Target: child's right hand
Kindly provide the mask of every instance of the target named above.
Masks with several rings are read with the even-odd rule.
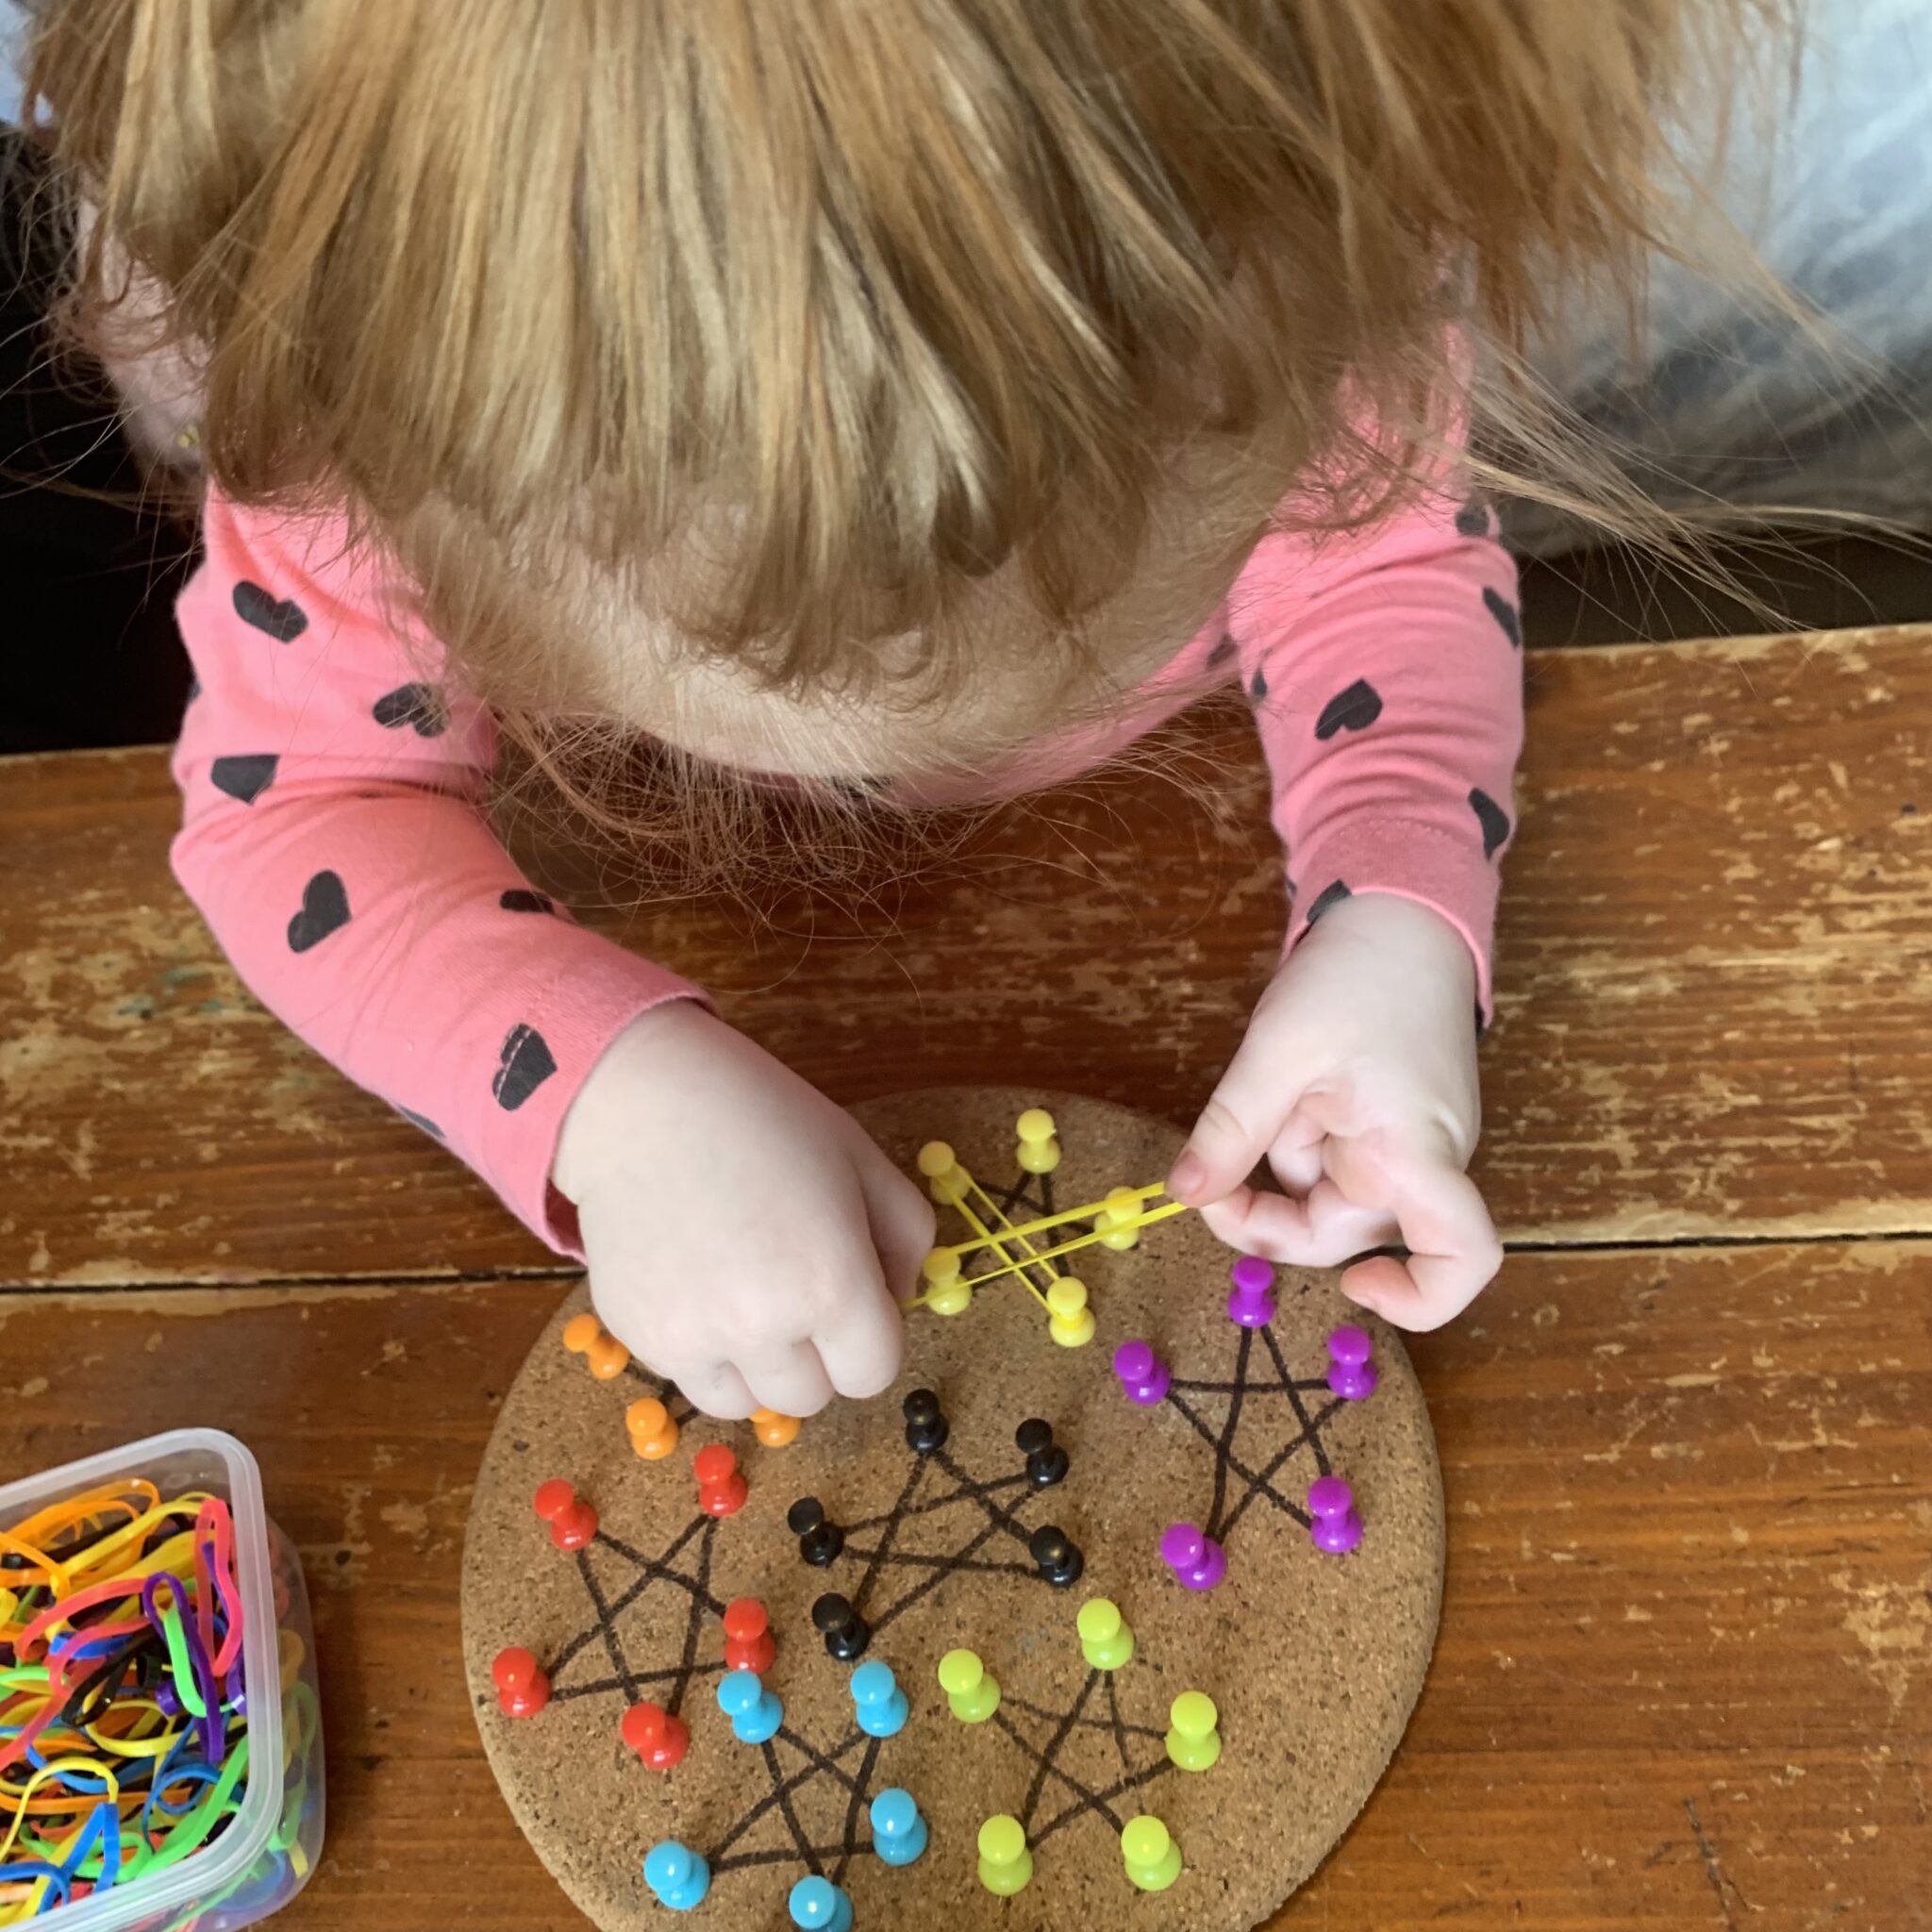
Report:
[[[576,1208],[596,1311],[611,1333],[709,1415],[741,1419],[758,1407],[808,1417],[838,1393],[858,1398],[881,1392],[897,1374],[904,1352],[902,1300],[913,1292],[935,1233],[934,1208],[847,1114],[783,1065],[693,1002],[679,999],[641,1015],[604,1053],[572,1104],[560,1133],[553,1179]]]

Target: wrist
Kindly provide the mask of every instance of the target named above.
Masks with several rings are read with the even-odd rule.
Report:
[[[1331,907],[1306,933],[1295,951],[1327,954],[1360,953],[1384,967],[1399,962],[1419,977],[1454,994],[1463,1008],[1474,1003],[1478,982],[1477,964],[1470,941],[1458,926],[1430,905],[1400,893],[1368,890],[1354,894]]]
[[[591,1069],[566,1112],[558,1136],[551,1179],[558,1191],[575,1207],[620,1160],[625,1142],[625,1117],[634,1113],[637,1091],[674,1078],[681,1053],[697,1046],[723,1025],[698,1000],[682,997],[666,1000],[637,1016],[610,1040]]]

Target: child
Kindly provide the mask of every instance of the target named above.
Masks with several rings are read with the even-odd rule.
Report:
[[[876,792],[875,811],[1015,792],[1088,768],[1217,681],[1240,679],[1268,754],[1295,908],[1282,964],[1169,1181],[1231,1243],[1321,1265],[1400,1241],[1342,1277],[1352,1297],[1405,1327],[1440,1324],[1485,1286],[1501,1250],[1466,1167],[1478,1135],[1475,1046],[1521,725],[1521,641],[1512,572],[1457,447],[1476,381],[1465,341],[1510,345],[1538,308],[1535,276],[1626,266],[1654,222],[1661,112],[1698,40],[1741,35],[1772,0],[43,0],[30,78],[56,154],[87,208],[75,312],[96,343],[158,314],[151,353],[188,353],[202,381],[206,558],[178,611],[198,675],[175,765],[187,805],[177,873],[254,991],[310,1043],[471,1163],[555,1247],[584,1257],[606,1324],[711,1413],[804,1413],[890,1382],[933,1213],[843,1113],[715,1015],[687,981],[582,929],[520,877],[480,812],[499,732],[647,736],[735,782]],[[1265,1157],[1285,1192],[1245,1184]]]

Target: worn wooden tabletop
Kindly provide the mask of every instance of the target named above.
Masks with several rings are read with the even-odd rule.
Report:
[[[1445,1465],[1452,1543],[1441,1648],[1407,1744],[1358,1825],[1277,1924],[1354,1932],[1449,1924],[1583,1932],[1650,1926],[1907,1932],[1932,1924],[1932,628],[1531,655],[1531,746],[1504,922],[1500,1022],[1485,1048],[1490,1128],[1478,1173],[1512,1251],[1500,1281],[1462,1324],[1415,1345]],[[319,1877],[279,1922],[292,1932],[568,1927],[578,1922],[509,1824],[478,1750],[457,1663],[457,1558],[471,1483],[494,1408],[566,1277],[436,1150],[297,1046],[244,995],[165,871],[175,800],[156,751],[0,761],[0,1480],[175,1423],[217,1422],[251,1441],[316,1589],[328,1749],[331,1840]],[[711,985],[727,1014],[842,1099],[941,1081],[1037,1079],[1187,1117],[1234,1041],[1274,950],[1279,877],[1241,725],[1209,719],[1185,732],[1173,781],[1112,781],[997,822],[961,858],[858,924],[686,906],[612,921]]]

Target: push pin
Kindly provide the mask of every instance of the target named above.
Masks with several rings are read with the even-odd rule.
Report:
[[[515,1646],[499,1652],[492,1664],[492,1678],[503,1714],[515,1719],[532,1718],[544,1708],[551,1697],[551,1682],[529,1650]]]
[[[586,1312],[572,1319],[563,1331],[563,1343],[570,1352],[585,1357],[591,1375],[601,1381],[614,1380],[623,1374],[630,1362],[630,1352],[604,1329],[594,1314]]]
[[[1141,1232],[1137,1224],[1143,1211],[1141,1198],[1132,1188],[1122,1187],[1109,1191],[1094,1223],[1094,1230],[1102,1244],[1115,1251],[1129,1251],[1140,1241]]]
[[[788,1897],[788,1911],[793,1924],[807,1932],[853,1932],[854,1911],[849,1897],[841,1888],[821,1874],[810,1874],[797,1881]]]
[[[721,1518],[736,1514],[743,1507],[749,1494],[746,1480],[738,1469],[736,1456],[730,1448],[722,1444],[711,1444],[699,1451],[693,1461],[693,1472],[697,1479],[699,1507],[705,1513]]]
[[[883,1863],[891,1867],[905,1867],[917,1861],[928,1845],[928,1829],[910,1793],[899,1788],[888,1788],[878,1793],[871,1805],[870,1817],[874,1838],[873,1848]]]
[[[1030,1484],[1038,1490],[1056,1486],[1066,1477],[1070,1465],[1067,1452],[1056,1442],[1052,1425],[1041,1418],[1029,1418],[1021,1424],[1015,1433],[1016,1445],[1025,1457],[1025,1474]]]
[[[937,1668],[939,1680],[947,1696],[950,1710],[958,1721],[971,1724],[988,1722],[999,1708],[1001,1698],[1000,1687],[975,1653],[962,1648],[945,1653]]]
[[[735,1600],[725,1607],[723,1619],[725,1639],[724,1660],[729,1670],[746,1670],[761,1676],[770,1668],[775,1654],[775,1641],[770,1629],[768,1613],[761,1602],[747,1597]]]
[[[801,1558],[813,1567],[828,1567],[838,1557],[844,1547],[844,1532],[827,1519],[823,1505],[817,1497],[808,1496],[795,1501],[787,1514],[788,1528],[798,1538]]]
[[[1081,1347],[1091,1341],[1096,1331],[1096,1320],[1089,1305],[1089,1291],[1084,1283],[1073,1276],[1063,1275],[1056,1278],[1045,1291],[1050,1337],[1058,1345],[1069,1348]]]
[[[898,1735],[909,1719],[909,1702],[889,1665],[878,1658],[859,1664],[849,1680],[858,1728],[868,1736],[882,1739]]]
[[[1000,1814],[984,1821],[977,1835],[978,1876],[986,1890],[997,1896],[1010,1897],[1024,1890],[1033,1877],[1034,1863],[1021,1822],[1008,1814]]]
[[[1016,1161],[1022,1170],[1029,1174],[1041,1175],[1054,1172],[1061,1161],[1061,1151],[1053,1116],[1044,1109],[1036,1108],[1022,1112],[1016,1124],[1017,1136]]]
[[[1127,1399],[1138,1407],[1155,1407],[1165,1401],[1171,1383],[1170,1371],[1145,1341],[1130,1340],[1118,1346],[1113,1357],[1114,1372]]]
[[[936,1314],[950,1317],[964,1313],[971,1304],[973,1296],[972,1282],[962,1274],[960,1257],[957,1249],[941,1246],[930,1251],[921,1268],[925,1284],[924,1304]]]
[[[776,1694],[767,1690],[756,1674],[747,1671],[732,1671],[721,1678],[716,1694],[720,1709],[731,1720],[734,1735],[741,1742],[762,1744],[775,1735],[783,1723],[783,1706]]]
[[[1156,1892],[1167,1890],[1178,1879],[1182,1867],[1181,1855],[1167,1827],[1155,1817],[1144,1815],[1129,1820],[1123,1828],[1121,1840],[1125,1874],[1130,1883],[1142,1891]]]
[[[1357,1401],[1365,1399],[1374,1391],[1379,1377],[1371,1361],[1372,1342],[1368,1332],[1356,1324],[1337,1327],[1327,1338],[1331,1365],[1327,1379],[1332,1393],[1344,1400]]]
[[[579,1500],[570,1483],[554,1479],[541,1485],[535,1493],[534,1506],[537,1515],[550,1524],[553,1544],[561,1551],[574,1552],[584,1549],[596,1538],[600,1522],[593,1507]]]
[[[1163,1532],[1159,1553],[1178,1580],[1189,1590],[1207,1591],[1224,1579],[1226,1564],[1224,1549],[1218,1541],[1206,1536],[1195,1524],[1176,1522]]]
[[[765,1446],[775,1448],[788,1446],[797,1440],[801,1426],[799,1419],[767,1408],[754,1410],[750,1420],[758,1441]]]
[[[1055,1588],[1066,1588],[1077,1581],[1084,1571],[1084,1557],[1058,1525],[1047,1524],[1036,1529],[1029,1540],[1029,1552],[1043,1579]]]
[[[1226,1304],[1228,1318],[1239,1325],[1252,1329],[1267,1325],[1274,1318],[1274,1268],[1259,1257],[1244,1256],[1235,1261],[1230,1272],[1232,1286]]]
[[[1082,1605],[1075,1621],[1084,1657],[1091,1668],[1109,1672],[1125,1667],[1135,1655],[1136,1640],[1116,1604],[1108,1598],[1094,1598]]]
[[[644,1881],[659,1904],[675,1911],[689,1911],[702,1904],[708,1890],[711,1873],[704,1857],[674,1840],[655,1844],[645,1858],[643,1870]]]
[[[656,1703],[642,1702],[627,1707],[621,1724],[622,1740],[648,1768],[660,1772],[669,1772],[684,1759],[690,1745],[690,1729],[682,1719],[669,1713]]]
[[[921,1174],[926,1178],[929,1191],[934,1201],[941,1206],[958,1206],[972,1186],[972,1176],[958,1161],[953,1148],[947,1143],[936,1141],[925,1144],[918,1153],[917,1163]]]
[[[1171,1707],[1171,1726],[1164,1741],[1168,1758],[1180,1770],[1198,1773],[1211,1769],[1219,1760],[1223,1747],[1218,1728],[1219,1712],[1211,1698],[1199,1691],[1185,1691],[1175,1698]]]
[[[657,1460],[668,1457],[676,1448],[680,1433],[665,1404],[658,1398],[646,1397],[631,1404],[625,1413],[625,1422],[634,1452],[644,1460]]]
[[[847,1597],[838,1592],[827,1592],[815,1600],[811,1613],[814,1625],[823,1635],[827,1654],[836,1661],[850,1662],[863,1655],[871,1641],[871,1627],[858,1613]]]
[[[1317,1478],[1309,1487],[1307,1509],[1313,1520],[1310,1534],[1316,1548],[1330,1554],[1344,1555],[1357,1547],[1363,1538],[1363,1523],[1355,1508],[1351,1487],[1339,1476],[1329,1475]]]
[[[901,1405],[906,1423],[905,1438],[908,1447],[922,1458],[936,1454],[949,1441],[950,1425],[942,1412],[937,1393],[930,1389],[919,1388],[909,1392]]]

